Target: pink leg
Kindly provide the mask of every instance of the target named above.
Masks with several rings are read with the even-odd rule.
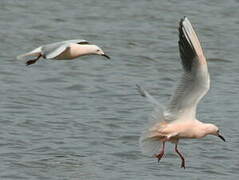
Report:
[[[163,142],[163,146],[159,154],[155,154],[155,157],[158,158],[158,163],[159,163],[164,154],[165,144],[165,142]]]
[[[180,157],[182,161],[181,165],[182,166],[180,167],[185,169],[185,160],[182,154],[178,151],[177,146],[177,142],[175,145],[175,150],[176,152]]]

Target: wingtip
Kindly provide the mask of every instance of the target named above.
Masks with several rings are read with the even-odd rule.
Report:
[[[184,22],[190,22],[188,18],[186,17],[188,16],[184,16],[184,17],[180,19],[179,26],[180,27],[182,27]]]
[[[25,54],[16,56],[16,59],[19,60],[23,60],[25,56],[23,55]]]
[[[138,84],[136,84],[136,86],[139,90],[140,89],[140,85]]]
[[[18,56],[16,56],[16,60],[20,60],[20,55]]]
[[[138,84],[136,84],[137,89],[141,96],[144,97],[146,96],[143,88]]]

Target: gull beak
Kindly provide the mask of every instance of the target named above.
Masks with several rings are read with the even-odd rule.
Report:
[[[224,137],[222,135],[218,134],[218,137],[224,141],[225,142],[226,141]]]
[[[108,59],[110,59],[110,57],[108,55],[104,54],[101,55],[105,57]]]

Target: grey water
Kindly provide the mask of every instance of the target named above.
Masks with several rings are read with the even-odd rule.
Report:
[[[239,77],[239,0],[200,0],[196,1],[184,0],[180,1],[172,0],[141,0],[135,1],[97,0],[53,0],[49,1],[29,0],[0,0],[0,179],[7,180],[11,179],[68,180],[116,180],[127,179],[134,180],[183,179],[187,180],[196,179],[238,179],[239,165],[239,119],[238,107]],[[167,144],[167,154],[158,165],[156,159],[142,155],[138,145],[138,139],[147,122],[148,116],[152,110],[152,106],[139,96],[134,84],[139,84],[149,91],[162,103],[167,102],[182,71],[177,45],[178,37],[177,27],[179,20],[186,15],[194,25],[201,41],[208,61],[211,78],[211,89],[201,102],[198,108],[198,117],[201,121],[214,123],[219,126],[227,141],[225,143],[215,136],[209,136],[200,140],[186,140],[180,142],[179,147],[186,159],[186,169],[180,169],[180,158],[174,154],[173,145]],[[28,67],[21,61],[16,60],[16,56],[41,45],[68,39],[85,39],[100,46],[111,58],[111,62],[100,56],[88,56],[79,58],[73,61],[52,61],[42,60],[33,65]]]

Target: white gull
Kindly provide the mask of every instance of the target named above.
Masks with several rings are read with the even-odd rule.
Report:
[[[184,17],[179,24],[179,40],[178,42],[181,59],[184,72],[175,92],[172,96],[168,106],[165,107],[160,104],[145,90],[138,85],[137,86],[139,91],[142,96],[147,98],[155,107],[150,119],[153,123],[142,135],[140,138],[140,147],[144,153],[153,155],[160,161],[164,154],[165,148],[165,143],[168,141],[175,144],[175,151],[180,157],[182,161],[180,166],[185,169],[185,160],[182,154],[178,150],[177,146],[180,139],[197,138],[202,138],[208,135],[213,135],[218,137],[225,141],[224,137],[219,133],[219,129],[216,125],[202,122],[196,119],[196,109],[199,102],[209,89],[210,80],[206,58],[205,57],[199,41],[195,32],[188,18]]]
[[[33,59],[31,59],[26,62],[26,65],[30,65],[33,64],[41,58],[41,57],[45,59],[52,59],[59,60],[72,59],[76,58],[80,56],[89,55],[99,55],[104,56],[109,59],[110,59],[110,57],[104,53],[102,49],[99,47],[95,45],[91,44],[85,40],[75,39],[76,40],[71,40],[63,41],[45,45],[43,45],[27,53],[17,56],[17,59],[24,60],[25,60],[30,57],[36,57]]]

